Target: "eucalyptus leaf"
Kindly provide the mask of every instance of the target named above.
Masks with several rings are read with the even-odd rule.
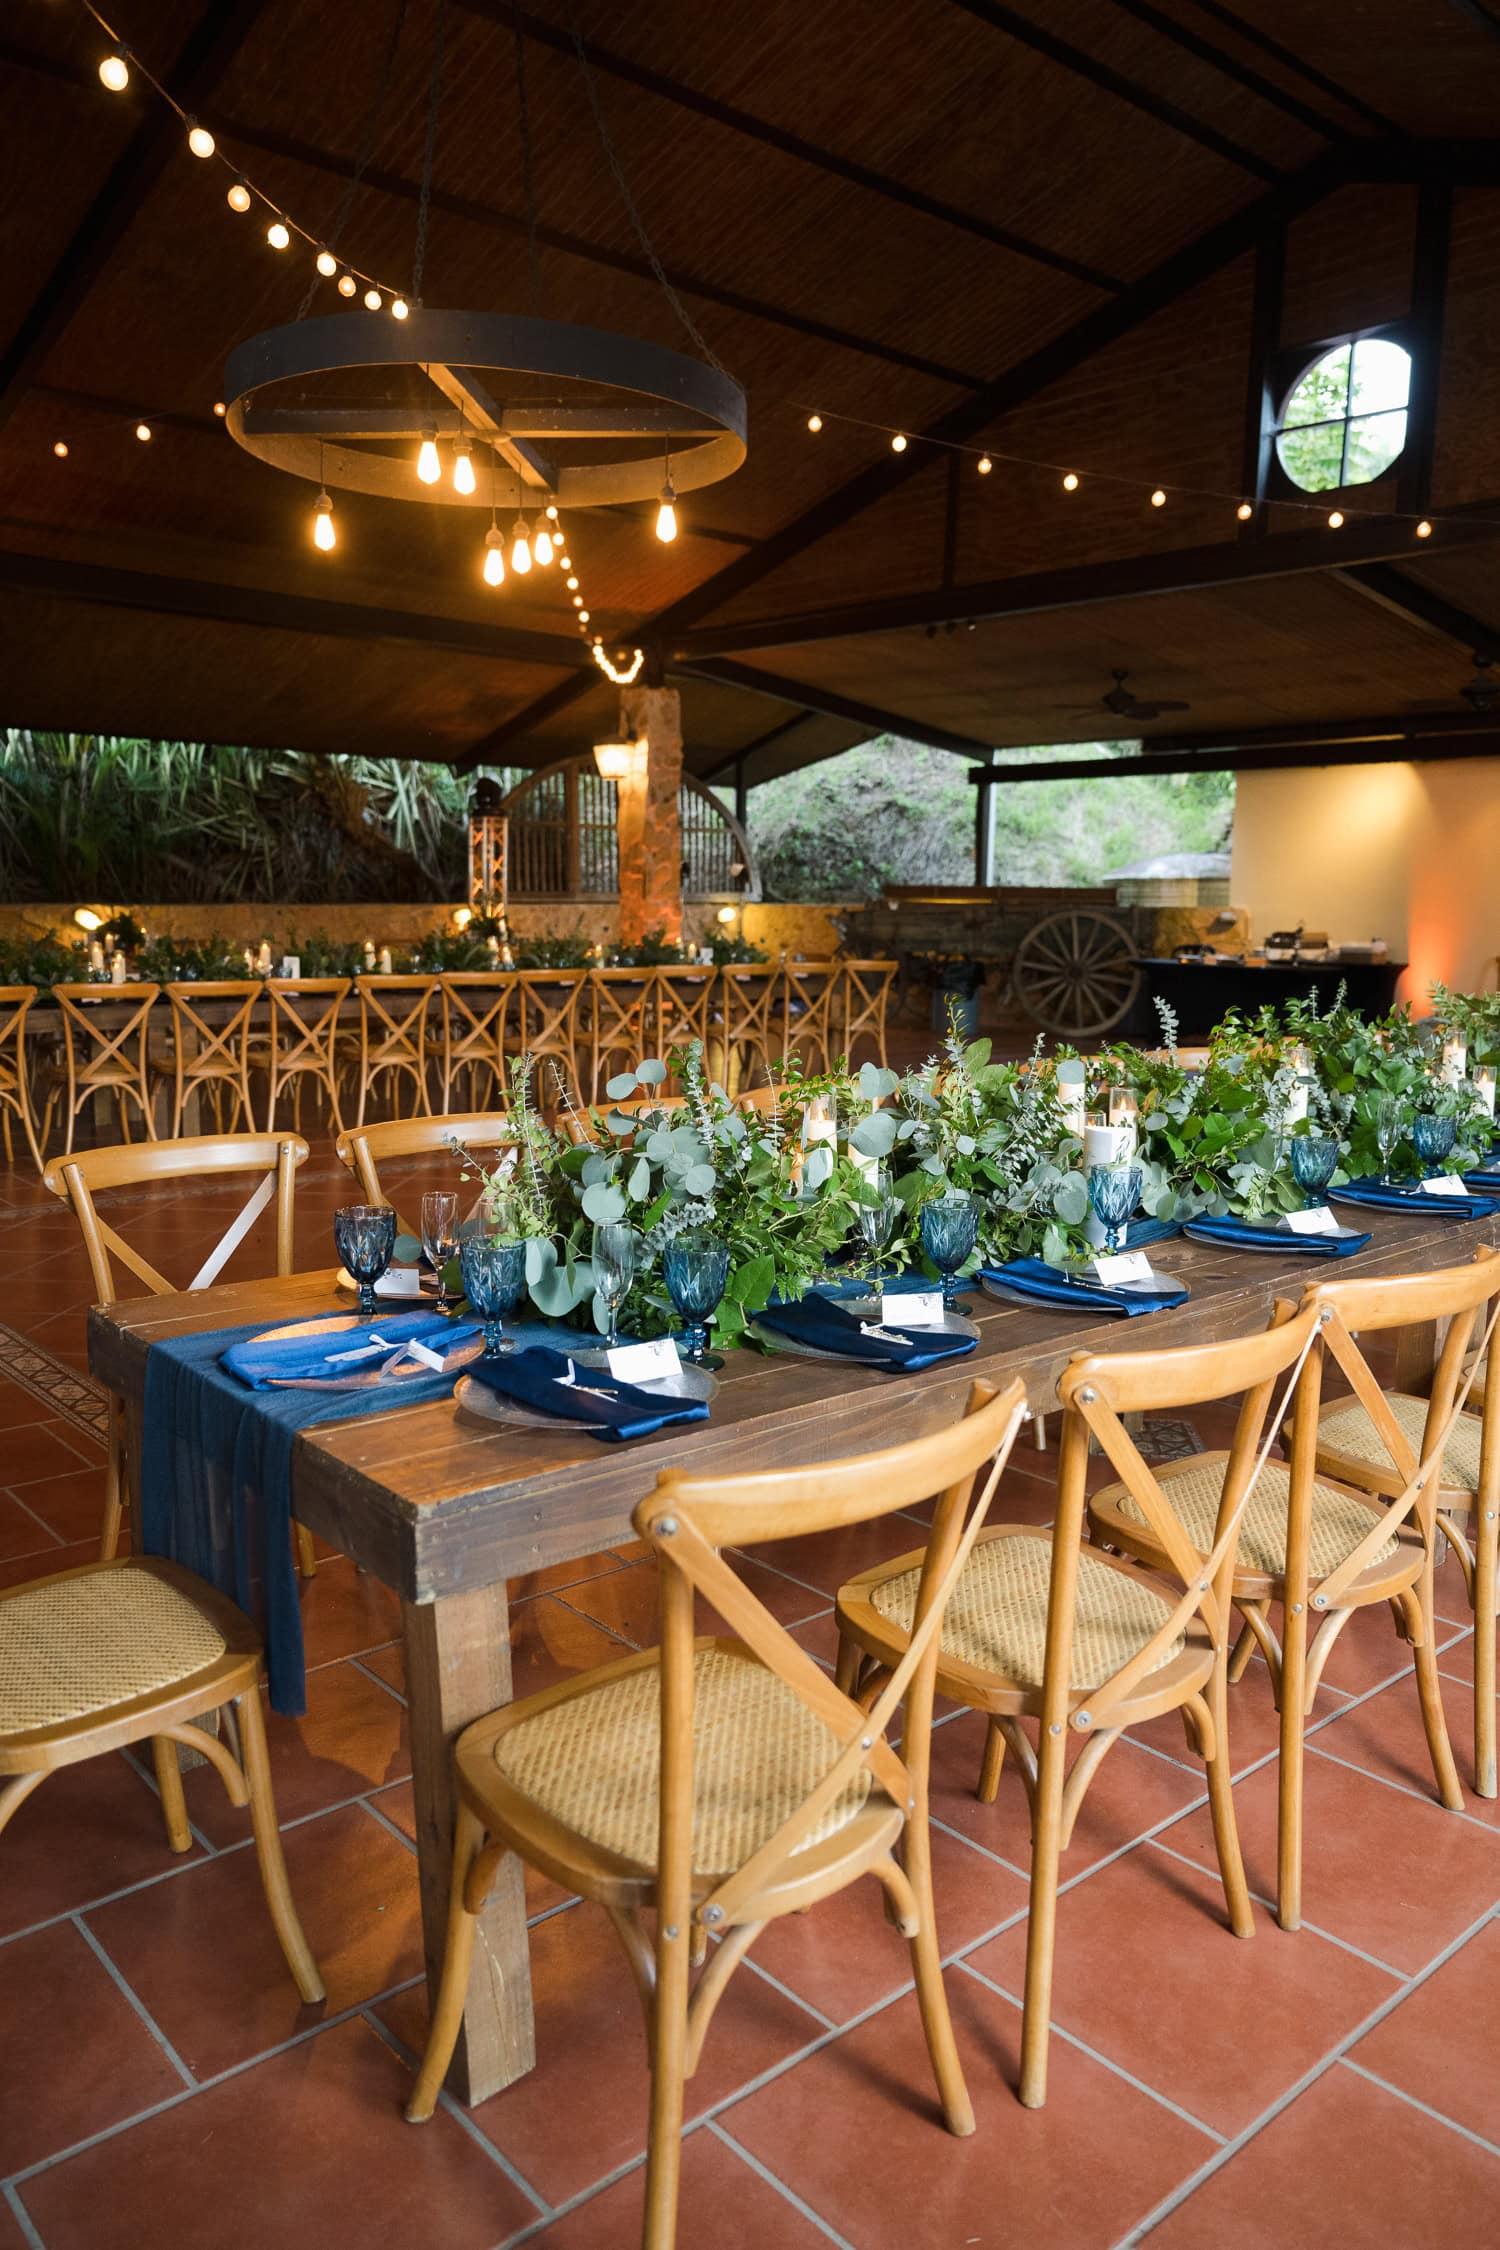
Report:
[[[636,1067],[635,1075],[642,1085],[655,1086],[662,1084],[667,1076],[667,1066],[662,1061],[652,1058],[640,1062]]]
[[[636,1161],[630,1173],[627,1185],[629,1197],[636,1202],[644,1202],[649,1195],[651,1187],[651,1167],[642,1155]]]
[[[633,1072],[625,1072],[613,1075],[606,1083],[605,1093],[610,1100],[617,1101],[629,1098],[638,1091],[638,1074]]]
[[[625,1196],[616,1185],[604,1183],[596,1183],[585,1190],[582,1200],[584,1216],[595,1224],[602,1224],[625,1217],[627,1205]]]
[[[893,1112],[878,1111],[858,1120],[850,1135],[850,1146],[863,1155],[878,1159],[888,1156],[898,1138],[898,1121]]]
[[[696,1163],[685,1172],[683,1183],[689,1194],[697,1198],[707,1197],[713,1194],[717,1186],[717,1175],[711,1163]]]
[[[412,1265],[421,1261],[422,1247],[419,1239],[409,1233],[397,1232],[392,1254],[393,1263],[404,1266]]]

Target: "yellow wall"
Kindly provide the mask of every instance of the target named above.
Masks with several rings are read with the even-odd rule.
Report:
[[[1500,933],[1500,759],[1463,759],[1415,765],[1405,763],[1246,773],[1239,775],[1234,823],[1232,897],[1249,915],[1255,939],[1304,923],[1338,943],[1384,936],[1392,957],[1410,963],[1399,994],[1422,1006],[1434,980],[1462,989],[1493,989]]]

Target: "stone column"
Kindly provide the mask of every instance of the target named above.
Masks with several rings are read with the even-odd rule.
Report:
[[[663,929],[670,940],[680,940],[682,923],[681,840],[678,795],[682,774],[682,746],[679,693],[671,688],[636,686],[621,692],[622,733],[648,744],[645,774],[619,783],[617,820],[621,944],[637,944],[650,930]]]

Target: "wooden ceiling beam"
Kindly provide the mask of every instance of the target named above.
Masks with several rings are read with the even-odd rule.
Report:
[[[1254,23],[1245,19],[1222,0],[1188,0],[1188,4],[1234,33],[1238,38],[1269,56],[1382,133],[1398,135],[1402,129],[1361,96],[1354,93]]]
[[[1487,0],[1450,0],[1450,5],[1461,15],[1493,39],[1500,41],[1500,11],[1487,4]]]
[[[1475,654],[1500,655],[1500,629],[1468,613],[1390,564],[1376,563],[1336,572],[1338,579],[1357,593],[1408,623],[1415,622],[1437,637]]]
[[[1206,63],[1245,92],[1271,106],[1327,139],[1337,140],[1348,130],[1216,44],[1147,0],[1111,0],[1120,12],[1159,34],[1172,45]]]
[[[1124,775],[1263,771],[1500,756],[1500,717],[1477,720],[1458,732],[1439,736],[1411,730],[1413,721],[1387,721],[1388,731],[1354,739],[1308,739],[1293,728],[1283,744],[1219,745],[1162,751],[1158,737],[1138,755],[1127,758],[1055,758],[1039,763],[998,764],[971,770],[970,780],[1002,787],[1021,783],[1115,778]]]
[[[1281,722],[1261,728],[1182,729],[1149,737],[1151,757],[1191,753],[1202,756],[1224,752],[1324,748],[1374,751],[1383,745],[1432,741],[1462,741],[1465,737],[1500,730],[1500,711],[1481,713],[1458,709],[1427,713],[1401,713],[1305,722]]]
[[[868,726],[872,735],[890,734],[964,757],[988,756],[988,746],[971,737],[825,689],[731,662],[702,661],[673,668],[684,677],[699,678],[792,704],[811,714],[842,719],[859,726]]]
[[[560,714],[604,682],[604,676],[591,661],[585,670],[580,670],[554,684],[452,759],[455,772],[470,773],[480,765],[514,761],[504,755],[516,744],[549,719]],[[576,644],[570,652],[577,657]]]
[[[143,200],[182,147],[182,127],[173,112],[151,96],[146,115],[111,168],[52,270],[15,328],[0,359],[0,428],[4,428],[35,372],[71,322],[132,223]],[[187,37],[163,83],[189,114],[204,106],[266,8],[267,0],[213,0]]]
[[[589,39],[583,42],[590,67],[631,86],[891,202],[1109,293],[1125,288],[1123,280],[980,215],[922,191],[612,51]],[[516,22],[528,39],[577,61],[572,33],[504,0],[458,0],[466,12],[510,30]]]

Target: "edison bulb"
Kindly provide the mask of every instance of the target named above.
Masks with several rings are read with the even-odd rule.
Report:
[[[454,489],[462,495],[472,495],[477,487],[470,446],[467,440],[461,440],[456,442],[452,479]]]
[[[213,156],[216,145],[213,133],[194,121],[190,121],[187,139],[189,150],[198,158],[207,159]]]
[[[821,431],[823,424],[822,416],[815,412],[808,417],[806,426],[809,432],[815,434]]]
[[[390,308],[391,314],[395,319],[404,321],[408,316],[409,308],[405,298],[398,296],[392,300]]]
[[[346,298],[351,298],[356,294],[357,284],[353,275],[346,272],[340,278],[337,284],[338,292]]]
[[[674,504],[675,494],[669,479],[663,486],[655,526],[656,537],[667,544],[676,538],[678,528]]]
[[[331,278],[338,272],[337,261],[333,254],[326,248],[319,248],[315,261],[318,272],[326,278]]]
[[[145,422],[141,421],[136,425],[135,434],[139,442],[149,442],[152,435],[151,427]]]
[[[1155,508],[1163,507],[1166,503],[1167,496],[1164,490],[1158,488],[1150,495],[1150,504]]]
[[[539,528],[533,543],[534,556],[538,565],[544,567],[550,565],[553,559],[554,548],[552,534],[544,526]]]
[[[124,49],[120,48],[100,61],[98,68],[98,75],[103,85],[112,92],[123,92],[129,83],[129,71]]]
[[[435,484],[441,477],[441,466],[435,439],[435,429],[429,424],[423,431],[416,467],[419,480],[428,485]]]
[[[493,526],[486,535],[483,574],[484,582],[491,586],[500,586],[505,580],[504,542],[503,534]]]
[[[1252,504],[1247,501],[1242,501],[1236,509],[1237,519],[1243,522],[1251,520],[1254,512]]]
[[[977,464],[977,472],[981,475],[987,475],[992,472],[993,464],[991,458],[987,455],[982,455]]]
[[[1428,520],[1424,519],[1417,524],[1415,534],[1419,538],[1425,539],[1431,536],[1432,526]]]
[[[373,312],[381,309],[383,301],[382,294],[377,288],[372,287],[366,290],[363,301],[367,309]]]
[[[289,247],[291,238],[289,230],[283,221],[277,219],[267,228],[267,239],[270,246],[279,251]]]
[[[1079,479],[1075,472],[1067,472],[1062,479],[1063,489],[1068,492],[1072,492],[1078,489]]]
[[[907,449],[908,441],[904,434],[898,432],[891,438],[891,449],[897,453],[902,453]]]
[[[532,555],[529,537],[529,528],[525,518],[519,514],[515,520],[512,533],[511,567],[517,574],[523,575],[530,571],[532,564]]]
[[[227,191],[227,201],[231,209],[237,213],[243,214],[250,209],[252,199],[250,191],[243,181],[237,179]]]
[[[313,533],[314,543],[321,551],[332,551],[336,544],[336,532],[333,517],[333,503],[326,491],[321,491],[316,501]]]
[[[1341,528],[1345,520],[1342,512],[1334,509],[1327,518],[1329,528],[1336,529]]]

